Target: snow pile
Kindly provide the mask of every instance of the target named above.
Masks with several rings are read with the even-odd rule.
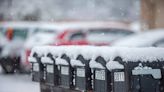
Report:
[[[123,61],[129,61],[134,62],[138,61],[145,62],[151,62],[161,60],[159,61],[164,61],[164,51],[163,53],[164,48],[159,48],[150,47],[146,48],[121,48],[117,51],[119,51],[118,56],[119,56],[121,57]]]
[[[108,47],[104,46],[100,47],[92,46],[39,46],[41,47],[37,47],[33,48],[30,56],[33,56],[34,53],[36,53],[41,57],[46,57],[48,53],[52,54],[55,60],[56,60],[56,64],[60,65],[69,65],[69,64],[66,60],[59,58],[64,54],[70,58],[71,60],[70,62],[72,66],[84,66],[84,65],[81,61],[77,60],[76,60],[79,55],[81,55],[87,60],[91,60],[90,63],[90,67],[93,68],[104,68],[101,64],[96,61],[95,61],[97,57],[101,56],[106,62],[109,70],[117,68],[122,69],[123,67],[123,65],[121,65],[113,59],[117,58],[115,57],[120,57],[122,60],[119,62],[139,62],[137,61],[146,62],[153,62],[164,61],[164,48],[156,48],[152,47],[144,48],[137,48],[119,47]],[[49,59],[51,58],[43,58],[43,61],[41,62],[51,62],[53,61]]]
[[[106,65],[107,69],[111,71],[111,70],[118,69],[124,69],[124,66],[118,62],[116,61],[109,61]]]
[[[57,58],[56,59],[56,65],[69,65],[69,64],[65,59]]]
[[[72,66],[85,66],[85,64],[84,64],[79,60],[70,59],[72,60],[70,62]]]
[[[144,66],[143,67],[142,63],[139,63],[139,65],[133,69],[137,70],[148,69],[152,69],[152,67]]]
[[[102,46],[104,47],[88,46],[39,46],[41,47],[37,47],[33,48],[30,56],[31,56],[35,53],[39,54],[37,55],[39,56],[43,56],[49,54],[47,53],[51,53],[54,56],[60,56],[64,54],[65,54],[71,58],[74,59],[76,59],[78,55],[82,55],[85,59],[95,59],[99,56],[103,57],[106,61],[113,60],[114,60],[115,57],[120,56],[123,60],[124,61],[135,61],[135,62],[140,60],[141,61],[145,62],[149,61],[150,62],[158,60],[163,61],[164,59],[164,48],[156,48],[152,47],[144,48],[134,48],[122,47],[116,48],[112,47],[108,47]]]
[[[25,44],[25,48],[30,48],[30,49],[35,46],[45,45],[52,44],[56,41],[55,40],[56,34],[52,33],[51,33],[42,32],[38,33],[34,35],[28,39],[27,40]]]
[[[150,74],[156,79],[160,79],[162,77],[161,72],[161,70],[159,69],[152,69],[152,67],[144,66],[143,67],[142,63],[141,64],[140,62],[138,66],[133,69],[135,70],[132,70],[132,74],[135,75],[150,75]]]
[[[33,63],[34,61],[34,63],[37,62],[36,58],[32,57],[28,57],[28,61]]]
[[[50,48],[52,47],[50,46],[35,46],[37,47],[33,47],[33,49],[31,51],[30,56],[32,56],[36,53],[39,57],[41,57],[48,54],[50,52],[49,49]]]
[[[42,57],[41,60],[42,63],[48,63],[53,64],[53,60],[52,60],[48,57]]]
[[[94,60],[91,60],[89,64],[91,68],[95,68],[104,69],[106,68],[104,67],[99,63]]]

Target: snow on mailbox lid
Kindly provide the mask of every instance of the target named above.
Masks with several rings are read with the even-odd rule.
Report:
[[[52,60],[48,57],[42,57],[41,60],[42,63],[48,63],[53,64],[53,60]]]
[[[109,61],[106,65],[107,69],[111,71],[111,70],[118,69],[124,69],[124,66],[118,62],[116,61]]]
[[[129,61],[134,62],[139,61],[144,62],[148,62],[159,61],[157,60],[162,61],[164,61],[164,48],[146,47],[148,48],[144,47],[142,48],[118,48],[118,53],[119,51],[118,56],[119,56],[123,59],[122,60],[127,62]]]
[[[163,61],[164,61],[164,48],[160,48],[150,47],[144,48],[146,47],[139,48],[133,47],[135,48],[121,47],[108,47],[104,46],[100,47],[92,46],[43,46],[41,47],[34,47],[36,48],[32,49],[32,53],[36,52],[38,55],[43,56],[41,55],[46,55],[48,53],[52,53],[50,54],[59,56],[63,54],[68,54],[66,55],[71,57],[70,58],[74,60],[78,55],[82,55],[85,59],[91,59],[95,57],[101,56],[102,57],[107,61],[113,61],[115,57],[119,56],[120,57],[121,57],[123,62],[135,62],[139,61],[144,62]],[[66,60],[58,58],[57,61],[58,62],[59,60],[59,65],[62,60],[63,62],[61,63],[68,65],[68,62]],[[110,62],[110,63],[114,63],[115,62]],[[32,56],[32,55],[33,54],[29,55]],[[109,62],[108,64],[109,66]]]

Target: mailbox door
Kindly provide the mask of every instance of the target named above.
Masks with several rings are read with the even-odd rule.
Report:
[[[46,67],[46,82],[52,84],[53,86],[54,82],[54,68],[52,64],[47,64]]]
[[[39,82],[40,78],[39,77],[39,64],[37,63],[32,63],[32,80],[35,81]]]
[[[159,80],[155,79],[150,75],[142,75],[138,76],[132,76],[132,92],[160,92],[159,89]]]
[[[86,81],[85,72],[85,68],[84,67],[82,68],[76,68],[76,77],[75,81],[76,89],[79,90],[86,90]]]
[[[61,66],[61,86],[63,86],[69,88],[70,86],[70,77],[69,70],[69,66]]]
[[[114,92],[126,92],[126,88],[125,77],[125,73],[121,71],[117,72],[114,72],[113,74],[113,78],[114,86],[113,84],[114,90],[113,88]]]
[[[97,92],[107,92],[106,79],[106,71],[104,70],[95,70],[95,74],[94,85],[94,91]]]

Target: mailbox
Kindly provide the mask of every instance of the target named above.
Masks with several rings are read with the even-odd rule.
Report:
[[[162,61],[158,61],[158,60],[156,61],[151,61],[153,62],[147,61],[122,61],[120,62],[114,61],[118,63],[117,64],[113,62],[107,64],[108,69],[111,70],[112,80],[112,92],[127,92],[129,90],[131,92],[163,92],[164,89],[163,88],[164,85],[163,80],[164,71],[163,67],[164,63]],[[112,67],[113,69],[110,68]],[[121,67],[122,66],[124,67]]]
[[[100,56],[98,57],[94,60],[91,60],[90,62],[90,66],[93,70],[93,76],[94,74],[93,78],[94,78],[93,82],[93,86],[94,92],[110,92],[111,88],[111,84],[110,86],[111,82],[111,78],[110,73],[106,68],[106,62],[104,58]]]
[[[33,57],[29,57],[28,60],[31,62],[32,66],[32,81],[34,81],[39,82],[42,78],[40,77],[43,77],[44,66],[41,62],[41,58],[36,55],[38,54],[34,53]]]
[[[80,55],[75,59],[77,60],[72,59],[71,62],[71,64],[74,68],[75,66],[75,88],[76,90],[85,91],[91,91],[92,90],[92,86],[91,81],[92,81],[91,74],[92,76],[91,69],[89,66],[89,60],[84,59],[82,55]]]
[[[60,85],[62,88],[66,88],[73,89],[74,87],[73,83],[74,77],[74,69],[70,64],[70,58],[65,54],[62,55],[62,56],[55,59],[56,60],[56,64],[58,65],[60,77]]]

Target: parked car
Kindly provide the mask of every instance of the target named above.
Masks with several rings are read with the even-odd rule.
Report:
[[[29,64],[28,57],[31,51],[31,50],[34,46],[43,45],[59,45],[57,46],[64,45],[105,45],[109,44],[109,40],[108,42],[105,42],[107,38],[108,40],[108,38],[113,41],[117,39],[116,38],[118,38],[118,35],[123,36],[130,35],[128,34],[134,33],[127,28],[121,26],[120,28],[116,29],[112,28],[115,26],[112,27],[108,25],[106,24],[108,23],[94,22],[73,22],[63,22],[59,23],[55,23],[55,26],[49,26],[52,25],[48,23],[44,25],[41,25],[43,26],[38,29],[43,31],[40,31],[31,37],[29,37],[25,43],[24,49],[25,48],[24,52],[21,57],[22,60],[20,61],[24,61],[26,66],[23,67],[27,70],[29,70],[31,66]],[[99,35],[101,33],[102,33],[100,38],[99,42],[89,41],[94,39],[91,39],[91,37],[95,37],[94,35],[98,36],[97,35],[97,31]],[[118,31],[118,33],[117,37],[114,39],[113,35],[117,34]],[[110,35],[104,36],[109,32]],[[112,39],[109,38],[111,37],[107,37],[111,35],[112,37]],[[55,33],[53,32],[52,31],[52,30],[56,30]],[[50,29],[45,31],[44,31],[45,29]],[[102,43],[103,38],[105,41],[103,42]],[[103,29],[107,29],[108,30],[103,30]],[[56,36],[57,33],[57,38]],[[92,32],[93,31],[95,32]]]
[[[164,29],[153,29],[155,30],[150,30],[145,32],[141,32],[137,34],[132,35],[125,38],[117,41],[112,44],[112,46],[131,47],[164,47]]]
[[[41,31],[45,31],[50,30],[54,32],[56,31],[51,29],[53,29],[53,27],[52,26],[56,24],[52,23],[50,28],[48,29],[47,30],[48,26],[44,27],[45,24],[49,24],[50,26],[50,23],[46,23],[24,22],[2,22],[4,23],[0,23],[0,27],[3,28],[4,32],[4,34],[9,41],[8,44],[6,44],[2,50],[0,61],[0,62],[5,73],[14,73],[15,71],[24,72],[28,71],[30,70],[26,68],[30,65],[22,58],[24,58],[26,54],[24,54],[25,52],[24,43],[25,45],[26,40],[32,37],[34,36],[32,35],[39,33]]]
[[[112,44],[112,42],[117,40],[121,38],[129,35],[133,33],[135,33],[127,29],[111,28],[105,27],[107,28],[103,27],[98,28],[94,27],[96,28],[85,28],[70,30],[66,30],[60,34],[58,35],[57,39],[58,43],[57,41],[56,45],[99,45],[97,46],[106,45],[110,45],[111,42]]]
[[[21,56],[22,58],[21,59],[23,60],[20,60],[26,62],[24,63],[25,65],[23,66],[26,66],[26,70],[30,70],[31,66],[32,65],[28,65],[30,64],[28,60],[28,56],[30,55],[31,50],[34,46],[49,45],[54,44],[56,40],[57,31],[56,33],[56,31],[46,30],[47,31],[42,31],[38,32],[31,37],[27,39],[24,45],[24,51]]]

